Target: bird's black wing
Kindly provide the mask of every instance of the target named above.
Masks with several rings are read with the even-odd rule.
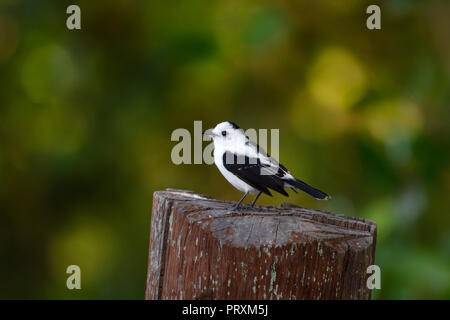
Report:
[[[268,188],[272,189],[288,197],[288,193],[284,189],[284,182],[276,172],[273,174],[267,174],[270,170],[270,165],[266,164],[262,164],[259,158],[250,158],[244,155],[238,155],[228,151],[223,154],[223,163],[225,168],[233,174],[254,188],[266,194],[272,196]],[[266,170],[265,175],[260,173],[265,170]]]

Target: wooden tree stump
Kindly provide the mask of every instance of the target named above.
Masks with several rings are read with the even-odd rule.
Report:
[[[146,299],[370,299],[371,293],[366,285],[367,267],[374,263],[376,236],[376,223],[360,218],[337,216],[331,213],[303,208],[286,203],[278,207],[257,207],[243,211],[242,215],[226,210],[234,203],[212,199],[208,196],[196,194],[190,191],[168,189],[154,193],[148,271],[146,289]]]

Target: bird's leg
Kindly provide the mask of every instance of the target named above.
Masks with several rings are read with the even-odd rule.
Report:
[[[251,205],[252,209],[253,208],[257,200],[261,194],[263,192],[259,192],[254,199]]]
[[[237,210],[246,196],[247,196],[249,192],[247,191],[237,204],[231,208],[229,209],[232,210]]]

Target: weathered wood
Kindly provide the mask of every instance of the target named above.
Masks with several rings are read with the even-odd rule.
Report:
[[[285,203],[279,207],[257,207],[243,211],[242,216],[227,210],[231,202],[217,200],[185,190],[168,189],[154,193],[148,271],[146,289],[146,299],[370,299],[370,290],[366,287],[367,267],[374,262],[376,235],[376,223],[360,218],[337,216],[331,213],[303,208]]]

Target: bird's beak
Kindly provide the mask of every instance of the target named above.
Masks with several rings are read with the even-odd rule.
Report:
[[[212,136],[216,136],[216,135],[210,128],[209,130],[203,131],[202,134],[205,135]]]

